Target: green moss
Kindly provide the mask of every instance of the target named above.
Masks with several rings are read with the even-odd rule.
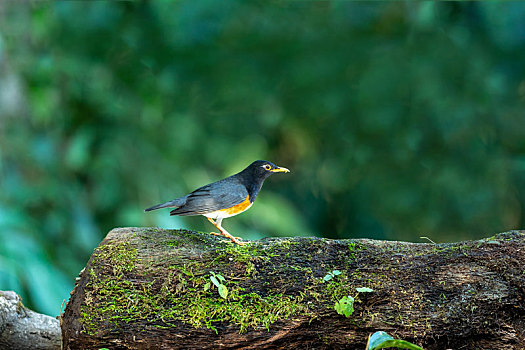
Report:
[[[135,246],[129,242],[104,245],[97,248],[93,256],[89,270],[89,278],[84,288],[85,294],[85,302],[82,306],[80,319],[85,333],[96,334],[100,329],[100,323],[116,328],[122,323],[146,321],[160,327],[176,327],[177,321],[190,324],[196,327],[205,326],[214,330],[218,322],[230,322],[240,326],[240,332],[246,331],[249,327],[256,328],[263,327],[268,329],[273,322],[295,315],[308,315],[308,307],[302,301],[303,296],[278,293],[265,294],[247,290],[237,282],[230,280],[226,282],[230,292],[227,300],[220,298],[216,290],[204,290],[204,284],[209,281],[209,276],[206,272],[213,266],[244,266],[243,276],[250,275],[255,269],[254,262],[267,262],[273,254],[259,251],[254,245],[238,246],[225,242],[218,241],[211,253],[219,252],[208,267],[198,261],[171,265],[167,270],[156,267],[155,261],[147,258],[139,258]],[[166,247],[168,254],[188,243],[186,238],[196,239],[184,232],[178,232],[174,239],[155,240],[155,244],[161,244]],[[153,281],[147,283],[135,282],[144,279],[134,278],[137,274],[136,264],[141,264],[143,273],[148,276],[155,276]],[[157,232],[149,231],[138,238],[149,244]]]
[[[353,273],[349,275],[345,272],[342,272],[340,275],[333,278],[325,283],[325,291],[323,294],[323,299],[327,301],[332,307],[334,302],[339,300],[345,296],[356,296],[356,288],[361,287],[375,287],[375,283],[373,282],[371,278],[365,280],[358,274]]]
[[[101,330],[100,325],[106,325],[105,329],[117,329],[126,323],[143,323],[153,327],[170,328],[185,324],[217,330],[222,323],[236,324],[242,333],[250,329],[269,329],[273,323],[294,318],[311,318],[319,315],[319,308],[325,308],[327,313],[335,312],[333,308],[334,302],[347,295],[356,295],[355,287],[379,287],[383,276],[369,271],[365,274],[355,268],[357,253],[361,248],[357,243],[348,243],[348,255],[344,254],[338,263],[327,268],[321,260],[325,253],[326,243],[320,239],[301,239],[290,241],[252,243],[242,246],[208,235],[178,231],[141,231],[127,242],[104,245],[96,249],[88,269],[89,277],[84,287],[85,302],[81,309],[81,321],[84,333],[95,334]],[[216,288],[205,290],[204,286],[210,281],[210,270],[220,274],[226,278],[225,284],[229,291],[227,299],[220,298]],[[322,283],[322,279],[329,269],[339,269],[342,273],[327,283]],[[259,281],[260,276],[272,276],[273,282]],[[156,252],[156,256],[150,256],[151,252]],[[347,322],[358,322],[352,318]]]
[[[280,294],[274,294],[263,296],[255,292],[245,293],[245,289],[229,283],[230,292],[227,300],[220,298],[215,290],[205,292],[200,288],[191,288],[187,291],[192,294],[190,298],[171,298],[173,306],[160,313],[161,317],[181,321],[199,327],[205,326],[214,330],[217,322],[229,322],[240,326],[240,333],[244,332],[250,327],[256,329],[262,327],[269,329],[270,325],[280,319],[285,319],[292,315],[305,315],[309,313],[307,307],[301,303],[301,298]]]
[[[356,252],[361,249],[360,248],[358,244],[353,242],[349,242],[351,243],[348,243],[348,248],[349,254],[348,258],[351,260],[355,260],[356,256]]]
[[[132,270],[137,259],[137,250],[129,242],[117,243],[119,244],[104,245],[97,248],[93,257],[92,264],[98,264],[100,262],[112,267],[113,271],[112,270],[113,275],[118,275],[125,271],[130,271]]]
[[[90,334],[97,334],[100,323],[107,324],[116,328],[122,323],[158,320],[158,327],[176,327],[176,320],[198,328],[203,326],[216,330],[217,322],[229,322],[240,326],[240,332],[244,332],[250,327],[256,329],[262,327],[269,329],[270,325],[280,319],[284,319],[294,315],[308,315],[309,311],[301,296],[285,295],[281,293],[264,295],[253,292],[246,293],[239,283],[231,281],[226,282],[230,292],[227,300],[220,298],[216,290],[204,291],[204,285],[209,279],[204,277],[195,275],[190,266],[184,266],[178,270],[173,270],[162,283],[159,289],[154,288],[158,280],[146,285],[135,284],[123,278],[123,272],[127,269],[116,269],[112,278],[99,279],[92,268],[90,275],[90,281],[86,287],[91,288],[86,294],[86,301],[81,310],[81,322],[84,327],[84,331]],[[97,301],[92,297],[96,295]]]
[[[132,289],[133,284],[124,278],[125,274],[133,270],[137,261],[137,250],[129,242],[117,243],[119,244],[104,245],[97,248],[93,255],[91,262],[91,266],[95,266],[98,271],[104,270],[104,280],[98,277],[100,274],[92,267],[88,269],[89,276],[89,280],[85,287],[85,303],[81,308],[81,322],[88,333],[96,333],[102,315],[107,316],[106,322],[112,322],[123,317],[124,311],[131,310],[122,308],[121,304],[128,305],[133,296],[129,294]],[[99,303],[100,299],[104,302]]]
[[[268,255],[260,255],[259,251],[255,246],[249,245],[242,245],[244,246],[234,245],[228,242],[227,242],[220,245],[213,253],[215,256],[211,263],[212,266],[219,266],[225,264],[231,264],[240,266],[244,266],[244,275],[248,276],[254,272],[255,268],[254,262],[264,260],[268,260]]]
[[[288,265],[287,268],[288,268],[295,271],[301,272],[312,275],[312,268],[310,267],[300,266]]]

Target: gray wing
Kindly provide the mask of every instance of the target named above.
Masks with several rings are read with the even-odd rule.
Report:
[[[228,178],[202,187],[189,194],[184,205],[170,212],[170,215],[200,215],[215,211],[232,207],[244,201],[248,196],[248,192],[245,186],[239,182],[231,178]]]

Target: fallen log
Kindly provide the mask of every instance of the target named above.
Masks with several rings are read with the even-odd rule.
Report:
[[[61,335],[59,321],[52,317],[34,312],[23,305],[20,296],[12,291],[0,291],[0,349],[19,350],[33,349],[34,350],[59,350],[61,345],[60,340]]]
[[[337,240],[314,238],[269,238],[239,246],[208,234],[188,231],[147,228],[121,228],[111,231],[95,251],[81,274],[63,315],[62,326],[64,349],[208,349],[227,348],[260,349],[364,349],[369,335],[380,330],[428,349],[524,349],[525,343],[525,231],[506,232],[487,239],[447,244],[412,243],[363,239]],[[346,317],[333,308],[347,296],[355,298],[353,313]]]

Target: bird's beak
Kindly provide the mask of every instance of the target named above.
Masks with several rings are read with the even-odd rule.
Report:
[[[271,172],[282,172],[286,173],[290,172],[290,170],[286,168],[282,167],[277,167],[273,169],[272,168]]]

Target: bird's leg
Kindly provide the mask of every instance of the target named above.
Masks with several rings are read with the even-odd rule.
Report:
[[[220,228],[225,232],[227,232],[222,226],[222,222],[223,218],[217,218],[215,222],[219,227]],[[233,237],[240,241],[241,241],[243,240],[239,237]],[[217,235],[221,235],[223,234],[219,234]]]
[[[216,228],[217,226],[217,225],[221,226],[222,220],[221,218],[216,219],[215,223],[211,218],[206,217]],[[222,233],[210,232],[210,234],[218,236],[223,236],[223,234]]]
[[[222,218],[218,219],[217,218],[217,222],[213,221],[214,220],[210,218],[206,218],[221,232],[219,233],[212,232],[210,233],[215,235],[222,236],[223,236],[230,239],[230,240],[239,245],[244,245],[245,243],[240,241],[235,237],[230,234],[221,226],[222,220]]]

